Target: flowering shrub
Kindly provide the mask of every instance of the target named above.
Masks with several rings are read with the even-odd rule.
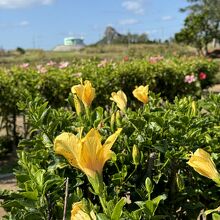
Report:
[[[15,171],[19,189],[17,192],[0,191],[0,199],[4,200],[2,205],[8,213],[6,219],[84,219],[130,219],[134,220],[147,219],[197,219],[201,211],[208,208],[216,208],[218,204],[218,191],[211,180],[201,177],[187,165],[191,153],[202,147],[209,152],[216,152],[212,155],[217,168],[220,164],[219,160],[220,120],[220,95],[211,95],[205,99],[195,101],[191,97],[177,98],[171,103],[162,99],[149,90],[147,86],[139,84],[138,92],[131,91],[135,96],[133,105],[127,98],[127,94],[123,91],[113,93],[113,105],[106,110],[101,106],[94,108],[94,93],[98,92],[95,86],[86,81],[73,89],[82,108],[78,114],[73,110],[63,108],[54,109],[38,97],[33,100],[30,96],[26,96],[26,101],[18,104],[19,108],[27,114],[31,128],[29,135],[19,143],[18,158],[18,166]],[[72,109],[76,108],[73,101],[74,96],[69,99]],[[75,92],[76,88],[81,88],[85,94]],[[140,107],[129,108],[138,103]],[[111,102],[109,93],[107,101]],[[211,161],[208,155],[206,158]],[[85,91],[86,84],[88,87]]]
[[[183,58],[163,59],[157,57],[158,62],[152,64],[146,60],[134,60],[130,59],[126,61],[116,62],[110,61],[106,59],[100,62],[95,60],[83,60],[71,63],[62,61],[58,63],[51,61],[43,65],[32,66],[26,62],[21,66],[0,70],[0,101],[0,114],[3,118],[2,126],[6,126],[9,137],[13,136],[12,140],[17,144],[19,136],[16,132],[16,117],[22,113],[18,109],[16,104],[18,100],[26,99],[27,94],[33,97],[40,96],[48,101],[50,105],[56,108],[63,107],[69,107],[67,100],[70,92],[69,85],[74,85],[79,83],[79,78],[87,79],[91,81],[96,90],[96,97],[93,106],[104,106],[109,107],[109,94],[121,90],[126,94],[129,103],[136,98],[131,94],[137,85],[149,85],[149,89],[156,93],[160,93],[162,98],[173,101],[176,96],[182,97],[186,95],[191,95],[200,97],[203,88],[213,83],[214,76],[217,72],[218,67],[217,64],[209,60],[201,59],[189,59]],[[189,81],[185,79],[190,75],[195,77]],[[26,123],[24,118],[24,128]]]

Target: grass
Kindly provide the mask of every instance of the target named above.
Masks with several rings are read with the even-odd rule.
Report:
[[[24,54],[20,54],[17,50],[11,51],[1,51],[0,56],[0,65],[5,65],[10,66],[16,64],[20,64],[26,62],[33,63],[31,64],[38,63],[42,63],[51,60],[57,61],[61,61],[65,60],[70,61],[74,59],[89,58],[104,59],[104,58],[108,59],[119,60],[123,59],[123,57],[128,56],[134,58],[145,58],[145,57],[161,55],[166,57],[171,56],[195,56],[196,54],[194,48],[183,46],[176,44],[167,44],[146,44],[114,45],[108,45],[88,46],[78,51],[59,52],[55,51],[46,51],[39,49],[34,49],[36,50],[30,49],[26,50]]]
[[[165,57],[176,56],[176,57],[185,56],[196,56],[196,49],[188,46],[171,43],[164,43],[162,44],[141,44],[119,45],[94,45],[88,46],[78,51],[59,52],[57,51],[46,51],[39,49],[27,49],[24,54],[20,54],[17,50],[7,51],[0,51],[0,66],[10,66],[17,65],[28,62],[34,65],[47,62],[51,60],[58,62],[63,61],[72,61],[78,59],[82,59],[86,58],[93,59],[105,59],[122,60],[126,56],[133,58],[146,58],[152,56],[156,56],[161,55]],[[216,76],[216,83],[220,83],[220,70]],[[216,60],[220,67],[220,59],[216,59]]]

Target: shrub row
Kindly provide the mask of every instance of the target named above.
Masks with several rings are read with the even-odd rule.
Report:
[[[11,135],[16,136],[16,116],[20,114],[16,105],[17,101],[22,100],[26,92],[33,97],[39,95],[47,100],[51,106],[56,108],[67,105],[66,100],[70,92],[69,85],[77,84],[81,78],[90,80],[96,89],[96,99],[94,105],[100,105],[104,106],[108,104],[111,92],[121,89],[127,94],[129,100],[133,99],[131,91],[137,86],[143,84],[148,84],[151,91],[157,93],[161,93],[161,97],[172,100],[177,96],[181,96],[189,95],[200,96],[202,89],[213,83],[214,77],[218,70],[217,64],[208,59],[190,59],[182,58],[164,59],[161,57],[153,57],[146,60],[132,60],[125,56],[123,61],[116,63],[112,61],[82,60],[75,61],[71,64],[64,62],[58,65],[50,61],[47,65],[30,66],[26,64],[8,69],[0,69],[0,114],[3,119],[3,125],[11,129]]]
[[[113,91],[121,89],[130,97],[131,92],[135,86],[143,84],[148,84],[151,90],[157,93],[161,93],[161,96],[173,100],[175,96],[196,95],[200,95],[202,89],[213,83],[214,77],[218,70],[218,65],[214,62],[210,60],[197,58],[190,59],[182,58],[158,60],[158,58],[146,60],[129,60],[118,63],[103,61],[99,64],[97,61],[85,60],[79,61],[63,68],[57,68],[56,66],[26,67],[14,67],[10,69],[0,69],[0,86],[1,112],[7,109],[7,112],[12,112],[16,106],[16,102],[21,99],[23,92],[27,91],[35,97],[37,93],[48,100],[49,104],[55,107],[64,106],[65,100],[68,96],[69,92],[69,85],[78,83],[80,77],[90,80],[96,88],[98,97],[96,101],[97,105],[101,102],[104,103],[109,99],[108,95]],[[193,81],[186,81],[186,75],[193,76]]]

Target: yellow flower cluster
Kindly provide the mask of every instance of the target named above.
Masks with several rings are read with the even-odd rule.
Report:
[[[80,137],[79,137],[71,133],[64,132],[55,138],[54,145],[55,153],[64,156],[72,166],[81,170],[86,174],[96,193],[101,195],[102,191],[102,173],[104,165],[113,155],[113,151],[110,150],[123,128],[118,128],[117,131],[107,138],[104,144],[101,143],[101,136],[96,128],[92,128],[86,135],[83,139],[81,136],[82,130],[81,128]],[[83,83],[81,80],[81,84],[73,86],[71,90],[74,96],[74,102],[77,114],[79,115],[81,112],[81,104],[82,102],[86,110],[91,106],[92,102],[95,97],[95,90],[92,86],[90,81],[87,80]],[[85,211],[84,205],[82,201],[73,204],[71,214],[71,220],[92,220],[96,219],[95,213],[92,210],[91,212]],[[113,92],[110,99],[115,102],[120,110],[124,112],[126,109],[127,103],[127,99],[126,95],[123,91],[119,90],[117,93]],[[145,104],[148,102],[148,86],[140,86],[133,91],[133,95],[139,100]],[[132,154],[135,165],[138,165],[139,161],[138,156],[139,153],[137,148],[135,146]]]
[[[126,95],[123,91],[119,90],[116,94],[116,92],[114,92],[110,95],[113,96],[109,99],[115,102],[120,110],[124,112],[126,108],[127,104],[127,99]],[[134,97],[138,99],[140,101],[145,104],[148,103],[148,97],[149,89],[148,85],[146,86],[140,86],[136,88],[133,92]]]
[[[90,107],[92,102],[95,97],[95,90],[92,86],[91,82],[87,80],[85,80],[84,85],[82,81],[81,84],[73,86],[71,90],[74,95],[74,101],[77,114],[81,112],[80,102],[79,104],[78,99],[83,103],[85,108],[86,108]],[[124,112],[126,108],[127,104],[127,97],[125,93],[121,90],[120,89],[117,93],[112,91],[110,100],[114,101],[117,105],[120,110]],[[133,94],[135,98],[136,98],[140,101],[145,104],[148,103],[148,99],[149,87],[148,85],[146,86],[141,85],[133,90]]]

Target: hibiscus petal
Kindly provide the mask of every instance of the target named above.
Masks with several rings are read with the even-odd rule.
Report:
[[[116,132],[107,138],[103,146],[105,149],[111,149],[112,146],[121,132],[122,130],[122,128],[118,128]]]
[[[65,132],[55,138],[54,145],[54,149],[56,153],[61,155],[65,157],[71,165],[77,168],[79,168],[77,157],[80,156],[80,142],[78,138],[73,134]]]

